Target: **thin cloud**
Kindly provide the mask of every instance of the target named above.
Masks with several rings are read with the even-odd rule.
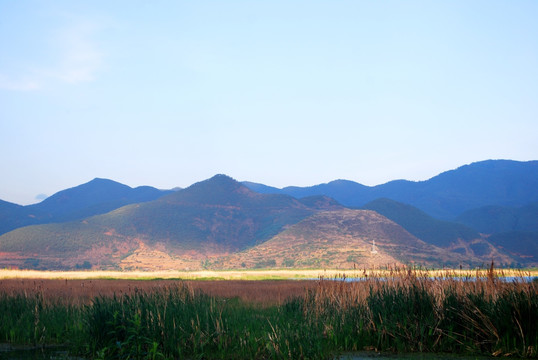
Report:
[[[86,21],[84,22],[74,22],[70,25],[58,30],[50,41],[51,46],[47,49],[57,59],[53,64],[47,67],[43,67],[38,64],[32,64],[33,67],[24,69],[24,73],[7,76],[0,72],[0,89],[15,91],[34,91],[46,88],[58,83],[69,84],[73,85],[95,81],[99,70],[103,65],[104,54],[100,49],[95,38],[101,28],[98,24]]]
[[[56,70],[54,71],[53,76],[66,83],[75,84],[94,81],[97,73],[101,66],[103,61],[103,53],[99,49],[93,38],[100,28],[93,23],[82,23],[74,26],[60,35],[59,40],[61,45],[64,49],[61,62]]]
[[[9,78],[0,73],[0,89],[15,91],[30,91],[39,90],[40,86],[39,82],[35,79],[15,79]]]

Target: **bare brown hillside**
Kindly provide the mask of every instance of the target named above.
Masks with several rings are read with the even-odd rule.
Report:
[[[214,264],[219,268],[291,267],[300,268],[343,268],[364,267],[369,268],[391,264],[413,263],[415,262],[426,265],[438,265],[442,262],[463,261],[469,258],[428,244],[416,238],[400,226],[374,211],[345,209],[317,213],[290,227],[264,243],[242,252],[234,254]]]

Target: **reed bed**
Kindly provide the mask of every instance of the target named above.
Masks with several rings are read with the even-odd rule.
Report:
[[[538,318],[538,282],[520,277],[508,282],[502,280],[505,274],[492,268],[476,277],[456,277],[449,271],[432,278],[431,273],[415,269],[393,269],[387,277],[375,277],[363,282],[321,281],[316,291],[309,291],[303,303],[303,312],[310,314],[310,319],[316,318],[326,324],[325,331],[334,342],[336,348],[351,350],[370,349],[400,352],[442,352],[480,354],[498,356],[537,357],[538,333],[536,325]]]
[[[262,304],[239,297],[240,287],[224,295],[222,291],[203,291],[186,282],[161,284],[151,290],[135,288],[131,291],[98,295],[87,302],[67,302],[39,292],[0,292],[0,342],[32,344],[36,346],[47,344],[65,344],[73,353],[95,359],[328,359],[344,352],[368,350],[398,352],[446,352],[460,354],[477,354],[494,356],[537,357],[538,334],[535,324],[538,317],[538,282],[521,280],[502,282],[493,268],[478,277],[460,278],[443,272],[434,278],[418,269],[391,269],[385,277],[369,276],[360,281],[349,282],[342,277],[314,280],[298,294],[287,292],[279,302]],[[255,282],[244,286],[255,288]],[[269,294],[266,287],[261,293]]]
[[[311,289],[317,286],[315,282],[306,280],[281,280],[275,281],[229,280],[225,281],[213,280],[196,281],[166,280],[106,280],[100,279],[84,280],[23,279],[8,279],[0,280],[0,292],[9,295],[15,295],[24,294],[29,296],[38,295],[45,300],[49,299],[72,305],[90,304],[97,296],[109,297],[127,295],[132,295],[136,292],[152,293],[168,287],[185,285],[195,290],[212,296],[229,298],[237,297],[246,302],[268,306],[281,304],[290,297],[304,296],[306,289]]]

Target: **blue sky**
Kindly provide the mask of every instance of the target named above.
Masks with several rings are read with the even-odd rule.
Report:
[[[279,187],[290,185],[306,186],[343,178],[374,186],[394,179],[425,180],[441,172],[475,161],[490,159],[538,160],[538,1],[526,1],[152,1],[17,1],[0,1],[0,199],[21,204],[33,203],[37,194],[51,194],[102,176],[131,186],[150,185],[161,188],[184,187],[218,173]]]

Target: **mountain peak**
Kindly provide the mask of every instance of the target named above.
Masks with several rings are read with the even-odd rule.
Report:
[[[227,175],[223,174],[218,174],[206,180],[193,184],[191,187],[207,186],[220,188],[220,190],[227,190],[232,191],[241,188],[246,187],[231,177]]]
[[[60,191],[47,198],[40,203],[26,207],[31,211],[41,213],[41,223],[67,221],[90,216],[107,212],[128,204],[147,201],[154,200],[167,193],[151,187],[139,187],[135,189],[128,186],[112,180],[101,178],[96,178],[86,183]]]
[[[113,183],[117,183],[114,181],[109,179],[97,177],[95,177],[95,178],[88,182],[89,183],[106,182]]]
[[[79,186],[90,184],[117,184],[126,186],[128,185],[125,185],[113,180],[105,178],[95,177],[95,178],[91,180],[84,184],[83,184]]]
[[[213,181],[228,182],[238,183],[236,180],[229,176],[225,174],[217,174],[207,180],[209,181]]]
[[[236,180],[224,174],[218,174],[210,178],[196,183],[184,189],[163,198],[163,200],[175,202],[197,202],[210,204],[217,203],[228,203],[229,201],[233,201],[233,194],[240,194],[248,196],[256,196],[258,195]]]

